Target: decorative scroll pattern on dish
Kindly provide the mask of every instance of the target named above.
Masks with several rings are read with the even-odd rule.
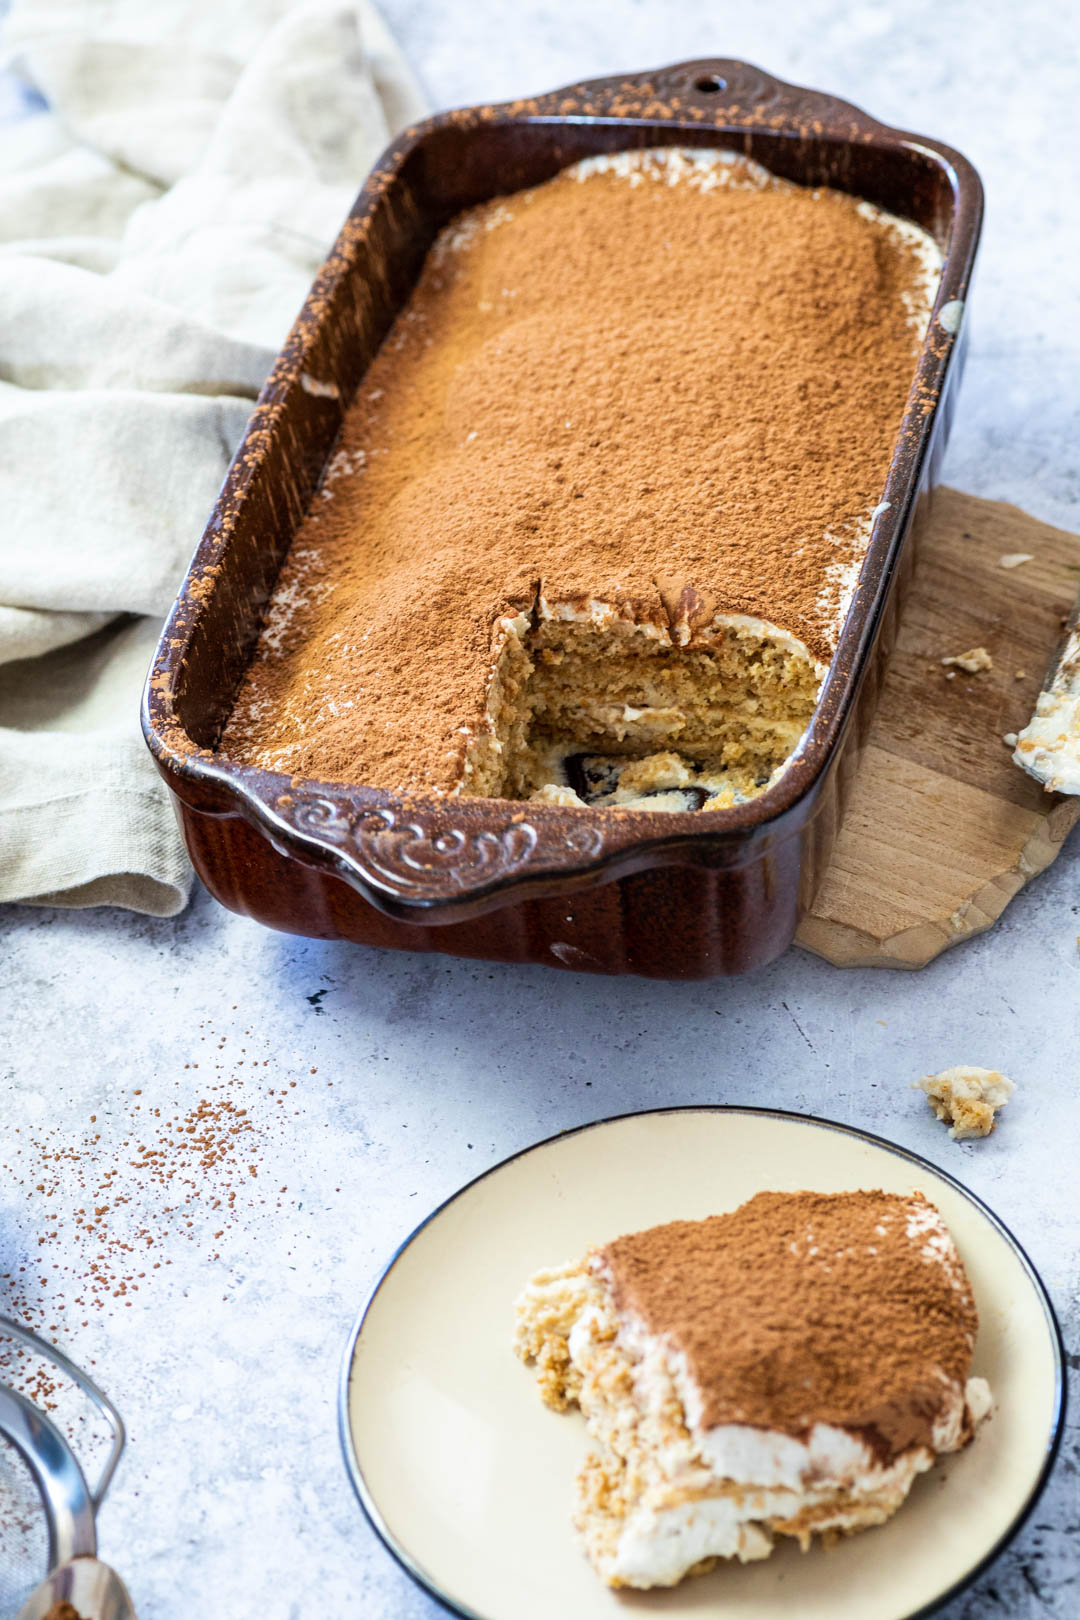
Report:
[[[586,859],[598,853],[604,839],[600,828],[584,824],[560,829],[553,823],[542,829],[523,819],[499,829],[433,828],[402,819],[391,808],[356,808],[327,797],[311,797],[278,804],[278,812],[293,828],[353,857],[373,881],[405,898],[421,900],[444,898],[479,887],[506,875],[519,874],[534,857],[563,858],[568,850]]]

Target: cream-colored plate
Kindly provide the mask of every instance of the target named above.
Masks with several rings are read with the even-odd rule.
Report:
[[[730,1620],[900,1620],[924,1613],[969,1579],[1013,1534],[1035,1501],[1056,1448],[1063,1399],[1061,1338],[1042,1285],[1009,1233],[969,1193],[923,1161],[875,1138],[808,1118],[765,1111],[694,1108],[625,1116],[554,1138],[498,1166],[449,1200],[403,1247],[379,1283],[350,1341],[341,1379],[342,1438],[353,1483],[377,1531],[408,1571],[445,1603],[474,1620],[608,1620],[638,1613],[715,1616]],[[586,1563],[570,1524],[573,1479],[587,1448],[580,1414],[556,1415],[541,1404],[532,1375],[511,1353],[512,1301],[537,1268],[580,1256],[588,1245],[657,1223],[731,1210],[761,1189],[836,1191],[860,1188],[921,1189],[941,1209],[968,1269],[981,1315],[974,1371],[990,1379],[996,1409],[972,1446],[917,1480],[907,1503],[887,1525],[805,1555],[787,1541],[764,1563],[723,1565],[672,1590],[618,1595],[603,1586]]]

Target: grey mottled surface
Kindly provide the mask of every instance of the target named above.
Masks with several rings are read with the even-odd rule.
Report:
[[[192,1615],[432,1617],[437,1611],[384,1554],[350,1498],[336,1443],[334,1401],[339,1354],[351,1319],[392,1248],[431,1207],[483,1167],[555,1130],[626,1109],[700,1101],[769,1103],[863,1125],[944,1164],[988,1201],[1023,1240],[1060,1307],[1075,1362],[1080,1343],[1080,1214],[1075,1167],[1080,1115],[1080,850],[1075,838],[1058,863],[1015,902],[994,930],[915,975],[837,971],[797,951],[746,981],[685,987],[386,955],[274,936],[200,898],[178,923],[10,909],[0,919],[0,1268],[19,1298],[104,1380],[130,1423],[131,1445],[101,1524],[103,1550],[127,1575],[143,1620]],[[1080,239],[1072,174],[1080,131],[1074,27],[1058,6],[770,4],[521,3],[393,0],[386,12],[437,104],[492,99],[710,52],[751,58],[781,75],[838,91],[886,119],[951,140],[981,167],[990,201],[968,376],[945,476],[953,483],[1079,531],[1080,346],[1075,267]],[[1049,1490],[1014,1548],[947,1612],[948,1620],[1071,1620],[1080,1610],[1078,1427],[1073,1425]],[[1003,1068],[1021,1087],[995,1137],[968,1147],[950,1143],[908,1081],[957,1061]],[[220,1106],[216,1120],[198,1122],[202,1099]]]

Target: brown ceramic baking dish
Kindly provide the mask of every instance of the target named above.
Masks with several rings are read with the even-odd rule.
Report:
[[[787,947],[827,863],[895,632],[904,585],[945,442],[960,369],[963,310],[981,225],[981,182],[967,161],[944,145],[883,126],[846,102],[778,81],[742,62],[711,60],[574,86],[536,99],[444,113],[408,131],[385,153],[362,190],[266,385],[161,638],[144,697],[144,733],[174,797],[190,856],[203,882],[223,904],[282,930],[373,945],[672,978],[729,974],[764,964]],[[404,798],[368,787],[297,780],[240,764],[214,752],[285,553],[335,444],[345,409],[415,280],[434,235],[457,211],[493,196],[531,186],[586,155],[632,147],[673,143],[735,147],[789,180],[851,191],[925,227],[944,249],[944,272],[861,581],[801,755],[777,784],[751,803],[706,815],[600,811],[482,799]]]

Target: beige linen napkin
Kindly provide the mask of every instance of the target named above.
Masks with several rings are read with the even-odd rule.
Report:
[[[138,732],[138,696],[160,618],[167,611],[265,375],[368,168],[393,133],[423,113],[422,99],[382,21],[362,0],[15,0],[2,37],[7,64],[46,103],[0,129],[0,899],[67,905],[117,904],[157,915],[173,915],[185,905],[192,879],[171,810]]]

